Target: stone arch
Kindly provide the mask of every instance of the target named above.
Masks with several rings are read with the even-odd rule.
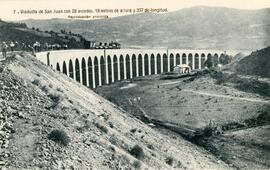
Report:
[[[93,68],[92,61],[91,57],[88,57],[88,65],[87,63],[88,67],[88,71],[87,69],[88,73],[89,87],[92,88],[93,88],[93,74],[94,76],[92,69]]]
[[[163,54],[163,72],[168,72],[168,56],[165,54]]]
[[[64,60],[63,65],[63,73],[67,75],[67,71],[66,62]]]
[[[148,64],[149,60],[148,54],[145,54],[144,57],[144,65],[145,75],[149,75],[149,62]]]
[[[217,53],[215,53],[213,57],[213,64],[215,68],[218,64],[219,58],[219,57]]]
[[[230,57],[226,55],[223,53],[222,53],[219,58],[219,64],[220,64],[224,65],[229,63],[230,61]]]
[[[150,72],[151,75],[155,74],[155,58],[154,54],[151,54],[150,59],[150,63],[151,69],[150,67],[151,74]]]
[[[99,65],[97,56],[95,56],[94,61],[94,68],[95,82],[95,87],[99,86]]]
[[[204,68],[204,64],[206,60],[206,57],[204,53],[202,53],[201,56],[201,68]]]
[[[187,64],[187,57],[185,53],[183,53],[182,56],[182,64]]]
[[[188,67],[189,65],[191,69],[195,69],[192,67],[193,59],[193,55],[190,53],[189,52],[188,59]]]
[[[180,56],[178,52],[176,55],[176,65],[179,65],[180,63]]]
[[[142,55],[140,53],[138,56],[138,70],[139,76],[142,76],[143,74],[142,75],[143,71],[142,59]]]
[[[129,79],[130,79],[130,58],[128,54],[126,56],[126,78]]]
[[[82,83],[83,85],[87,85],[87,78],[86,75],[87,77],[86,73],[87,69],[86,71],[86,63],[84,58],[82,58],[81,68],[82,72]]]
[[[69,63],[69,77],[73,78],[74,80],[74,73],[72,60],[70,58]]]
[[[104,85],[106,84],[106,65],[105,60],[103,56],[101,56],[100,61],[100,65],[101,73],[100,71],[101,75],[101,84]]]
[[[120,80],[123,80],[124,78],[124,59],[123,55],[120,55],[119,61],[120,65]]]
[[[175,67],[174,62],[174,54],[171,53],[170,56],[169,61],[170,59],[170,71],[173,71],[174,65]]]
[[[200,54],[196,53],[194,59],[195,57],[195,68],[193,69],[198,69],[199,67],[199,55]]]
[[[113,60],[113,64],[114,68],[113,73],[114,71],[114,81],[117,81],[118,79],[118,60],[116,55],[114,55]]]
[[[159,54],[157,54],[157,74],[160,74],[161,72],[161,55]]]
[[[79,82],[80,82],[80,66],[78,58],[76,58],[75,63],[75,80]]]
[[[134,53],[132,56],[132,76],[133,78],[136,77],[136,57]]]
[[[108,82],[109,84],[112,83],[112,64],[110,55],[108,55],[107,58],[107,62],[108,66],[107,64],[108,74]]]
[[[207,56],[207,58],[205,62],[204,61],[204,66],[210,68],[213,66],[213,58],[211,54],[209,53]]]
[[[60,65],[57,61],[56,68],[57,71],[62,71],[60,69]]]

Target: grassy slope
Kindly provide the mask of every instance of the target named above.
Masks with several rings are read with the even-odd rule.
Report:
[[[21,26],[15,23],[10,23],[2,21],[0,21],[0,42],[6,41],[8,44],[12,41],[15,42],[15,41],[19,42],[19,47],[22,46],[22,43],[33,46],[32,45],[37,41],[38,41],[43,45],[46,43],[53,44],[57,43],[63,45],[61,44],[66,44],[71,48],[82,48],[83,46],[83,42],[78,39],[72,40],[71,39],[73,36],[66,34],[63,35],[65,36],[56,36],[52,34],[39,31],[33,30],[25,26]],[[15,49],[18,50],[20,49]]]
[[[183,168],[202,169],[218,169],[228,168],[228,166],[200,148],[195,146],[179,137],[167,136],[141,122],[87,88],[72,80],[64,75],[54,71],[37,61],[31,56],[24,54],[23,57],[17,55],[13,61],[6,61],[5,65],[0,64],[0,84],[1,82],[0,91],[1,133],[4,137],[0,139],[1,143],[1,164],[13,169],[41,167],[39,168],[51,167],[55,169],[66,168],[86,169],[91,167],[95,169],[113,169],[135,167],[134,162],[138,165],[137,159],[129,154],[129,150],[136,144],[140,145],[143,149],[145,156],[141,161],[140,166],[157,169]],[[53,141],[47,139],[47,135],[53,129],[62,129],[67,133],[71,140],[70,144],[65,147],[58,144]],[[173,157],[173,162],[171,166],[165,163],[166,158]],[[137,129],[137,132],[130,132],[131,129]]]
[[[252,53],[248,56],[245,57],[240,60],[239,64],[235,65],[232,69],[238,73],[242,74],[255,75],[261,76],[264,77],[270,77],[270,47],[269,47],[262,49]]]

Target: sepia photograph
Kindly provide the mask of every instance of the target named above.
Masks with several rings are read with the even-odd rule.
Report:
[[[203,170],[228,170],[232,169],[249,170],[270,170],[270,0],[96,0],[0,0],[0,170],[159,170],[184,169]]]

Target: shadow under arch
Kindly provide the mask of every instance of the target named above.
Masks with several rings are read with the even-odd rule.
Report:
[[[98,63],[99,65],[98,61],[97,56],[95,56],[94,61],[94,67],[95,81],[95,87],[99,86],[99,67]]]
[[[187,64],[187,57],[185,53],[183,53],[182,56],[182,64]]]
[[[135,78],[136,76],[136,56],[134,53],[132,56],[132,77]]]
[[[162,63],[161,58],[161,56],[158,52],[157,57],[157,74],[160,74],[161,72],[161,61]]]
[[[217,53],[215,53],[213,57],[213,65],[216,67],[218,65],[219,61],[219,57]]]
[[[100,74],[101,78],[101,85],[105,85],[106,83],[106,65],[105,60],[103,56],[101,56],[100,61],[100,62],[101,76]]]
[[[142,60],[142,56],[140,53],[138,56],[138,70],[139,76],[142,76],[143,74],[143,69]]]
[[[163,72],[168,72],[168,58],[167,54],[163,54]]]
[[[56,66],[56,70],[58,71],[62,71],[60,69],[60,66],[58,62],[57,62]]]
[[[174,65],[175,67],[174,60],[174,54],[171,53],[170,56],[170,60],[169,58],[170,62],[170,71],[173,71]]]
[[[124,78],[124,59],[123,55],[120,55],[119,61],[120,67],[120,80],[123,80]]]
[[[180,63],[180,54],[178,52],[176,55],[176,65],[179,65]]]
[[[63,65],[63,73],[67,75],[67,71],[66,62],[64,60]]]
[[[82,83],[83,85],[87,85],[86,69],[86,63],[84,58],[83,56],[81,65],[82,77]]]
[[[107,64],[108,74],[108,82],[109,84],[112,83],[112,63],[110,55],[108,55],[107,58],[107,62],[108,66]]]
[[[205,66],[206,57],[204,53],[202,53],[201,56],[201,68],[204,68]]]
[[[78,58],[76,58],[75,63],[75,80],[79,82],[80,82],[80,67]]]
[[[149,75],[149,62],[148,64],[149,61],[148,54],[145,54],[144,57],[144,65],[145,75]]]
[[[74,73],[72,60],[70,58],[69,63],[69,78],[70,76],[73,80],[74,78]]]
[[[88,64],[88,71],[87,69],[88,73],[89,87],[92,88],[93,88],[93,73],[92,69],[93,69],[92,61],[91,57],[88,57],[88,61],[87,66]]]
[[[155,59],[154,54],[151,54],[150,59],[150,68],[151,66],[150,71],[151,71],[150,75],[156,74],[155,73]]]
[[[113,69],[114,75],[114,81],[118,81],[118,60],[116,55],[114,55],[113,59],[113,63],[114,71]]]
[[[189,52],[188,59],[188,67],[189,65],[191,69],[195,69],[192,67],[193,59],[193,55],[190,53]]]
[[[195,68],[193,69],[198,69],[199,67],[199,55],[200,54],[196,53],[194,59],[195,57]]]
[[[207,58],[205,62],[204,63],[204,67],[206,67],[211,68],[213,65],[213,56],[209,53],[207,56]]]
[[[126,78],[129,79],[130,79],[130,58],[128,54],[126,56]]]

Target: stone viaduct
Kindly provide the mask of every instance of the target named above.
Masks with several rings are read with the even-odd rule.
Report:
[[[37,58],[46,64],[76,80],[86,86],[92,88],[106,84],[112,83],[116,81],[127,79],[131,79],[135,77],[144,76],[163,73],[172,71],[174,67],[179,64],[188,64],[193,69],[200,69],[204,67],[204,62],[210,57],[218,62],[220,57],[224,55],[224,51],[212,50],[196,50],[174,49],[117,49],[113,50],[65,50],[57,51],[41,52],[36,54]],[[230,55],[234,54],[228,53]]]

